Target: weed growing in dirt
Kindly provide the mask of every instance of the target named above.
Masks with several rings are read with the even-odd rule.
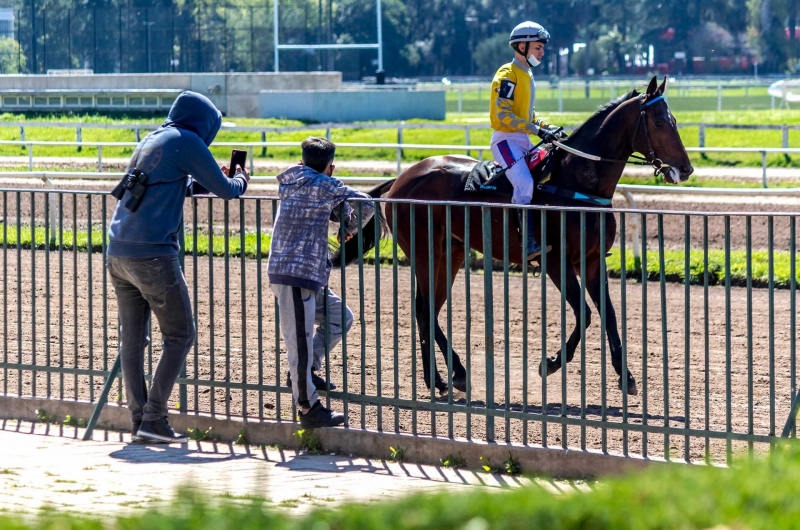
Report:
[[[248,438],[247,440],[246,432],[244,428],[241,428],[234,443],[234,444],[239,445],[249,445]]]
[[[84,427],[87,425],[87,421],[82,418],[76,418],[70,415],[67,415],[62,423],[64,426],[73,427]]]
[[[404,461],[406,449],[399,446],[396,448],[390,446],[390,460],[396,462],[400,462]]]
[[[270,499],[257,495],[251,495],[247,494],[243,495],[237,495],[229,493],[225,493],[216,495],[217,498],[233,500],[248,501],[255,503],[271,503]]]
[[[218,441],[219,437],[216,433],[212,433],[212,428],[210,427],[204,430],[199,428],[191,428],[187,429],[187,434],[190,440],[192,440],[200,442],[205,441]]]
[[[9,468],[3,468],[1,469],[0,470],[0,475],[17,475],[19,474],[15,471]]]
[[[492,466],[489,457],[480,456],[481,467],[484,471],[495,474],[518,475],[521,473],[521,466],[519,460],[514,458],[510,452],[508,458],[498,466]]]
[[[299,439],[300,449],[301,450],[311,454],[322,454],[324,450],[322,443],[317,434],[312,429],[300,429],[293,434]]]
[[[44,423],[57,423],[57,420],[55,414],[48,414],[45,409],[37,409],[35,412],[38,421]]]
[[[440,461],[443,467],[455,469],[464,468],[468,465],[465,458],[459,454],[455,455],[450,454]]]

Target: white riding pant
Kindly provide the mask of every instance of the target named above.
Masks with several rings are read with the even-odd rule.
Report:
[[[491,151],[495,160],[505,168],[511,166],[506,173],[508,179],[514,188],[512,202],[516,204],[531,204],[534,188],[533,179],[524,157],[533,147],[530,137],[525,134],[507,134],[495,133],[492,138]]]

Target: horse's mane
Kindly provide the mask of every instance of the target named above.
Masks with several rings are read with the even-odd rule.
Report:
[[[640,95],[636,89],[632,89],[631,91],[620,96],[599,108],[595,114],[574,130],[569,139],[579,139],[584,131],[596,132],[607,116],[622,104]],[[565,143],[570,144],[569,140]]]

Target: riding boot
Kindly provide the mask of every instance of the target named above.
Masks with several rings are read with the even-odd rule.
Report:
[[[523,217],[523,212],[527,212],[527,230],[528,234],[526,245],[527,260],[530,261],[539,256],[542,251],[541,246],[536,239],[533,228],[534,216],[533,218],[534,210],[517,210],[520,230],[520,235],[522,235]],[[552,248],[548,246],[545,252],[547,252]]]

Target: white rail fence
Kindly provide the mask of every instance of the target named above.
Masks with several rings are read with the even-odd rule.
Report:
[[[325,123],[286,127],[239,126],[225,122],[222,130],[238,132],[260,132],[260,142],[266,144],[268,135],[307,131],[312,132],[324,131],[327,138],[332,140],[335,133],[345,130],[392,130],[396,132],[397,143],[403,143],[404,131],[421,130],[450,130],[463,131],[465,145],[471,145],[472,130],[488,130],[492,127],[488,123],[472,124],[407,123],[403,122],[375,123]],[[143,131],[148,132],[157,129],[160,124],[100,124],[65,122],[0,122],[0,128],[8,127],[19,128],[21,142],[27,141],[27,130],[38,128],[63,128],[75,130],[77,151],[81,151],[82,146],[87,145],[83,140],[83,129],[127,130],[133,131],[135,141],[140,142]],[[698,128],[698,147],[706,147],[706,132],[712,130],[765,130],[782,131],[781,148],[789,148],[789,131],[800,131],[800,125],[780,124],[726,124],[698,122],[696,123],[678,123],[679,128]],[[568,132],[575,130],[575,126],[564,126]]]
[[[338,143],[337,148],[344,150],[352,148],[357,149],[391,149],[396,151],[396,171],[398,176],[402,171],[403,151],[407,149],[455,152],[466,152],[469,156],[473,152],[477,152],[479,161],[484,159],[484,152],[489,151],[489,146],[481,145],[440,145],[396,143]],[[34,146],[72,146],[79,145],[96,148],[97,152],[97,172],[103,172],[103,147],[135,147],[138,142],[82,142],[60,141],[30,141],[0,140],[0,145],[14,145],[27,147],[29,172],[34,172]],[[720,153],[743,154],[761,154],[762,184],[764,188],[768,187],[768,177],[767,154],[800,154],[800,148],[779,148],[759,147],[737,148],[713,147],[690,147],[686,150],[691,153]],[[288,141],[284,142],[217,142],[212,145],[218,147],[247,148],[250,164],[250,172],[254,175],[254,149],[260,147],[264,149],[271,147],[297,147],[297,142]]]

